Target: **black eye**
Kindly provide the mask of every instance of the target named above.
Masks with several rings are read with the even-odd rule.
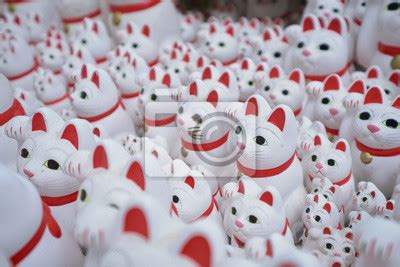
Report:
[[[86,39],[82,39],[81,42],[81,44],[86,45],[87,44],[87,40]]]
[[[284,95],[288,95],[289,93],[289,91],[285,89],[285,90],[282,91],[283,96]]]
[[[323,5],[319,5],[318,7],[320,10],[324,9],[324,6]]]
[[[323,99],[322,97],[321,103],[326,105],[327,104],[331,103],[330,102],[330,99],[328,97],[324,97]]]
[[[141,94],[145,93],[144,92],[144,88],[141,88],[140,93]]]
[[[323,45],[322,43],[319,47],[319,49],[325,51],[329,50],[329,48],[330,48],[328,44],[323,43]]]
[[[220,42],[217,44],[221,47],[224,47],[225,45],[225,43],[224,42]]]
[[[157,99],[157,95],[156,94],[152,94],[151,96],[151,100],[155,101]]]
[[[326,242],[325,247],[330,250],[333,249],[333,245],[331,243],[327,243]]]
[[[174,71],[175,73],[179,73],[181,71],[179,69],[175,69]]]
[[[344,250],[345,253],[350,253],[351,249],[350,247],[345,247]]]
[[[394,119],[388,119],[384,121],[384,125],[385,125],[389,128],[391,128],[396,129],[399,125],[398,121]]]
[[[255,83],[252,81],[248,81],[248,85],[251,86]]]
[[[390,90],[386,89],[384,89],[384,92],[388,95],[390,95]]]
[[[311,159],[314,163],[317,159],[317,156],[316,155],[312,155],[311,158]]]
[[[321,218],[319,215],[317,215],[313,217],[316,222],[320,222]]]
[[[281,52],[275,52],[274,55],[275,58],[280,58],[281,56]]]
[[[257,54],[259,55],[257,56],[261,56],[263,53],[263,51],[262,50],[258,50]]]
[[[183,106],[179,107],[178,112],[180,114],[184,113],[183,112],[183,107],[181,107]]]
[[[87,197],[87,193],[85,189],[82,189],[80,192],[80,197],[79,197],[82,202],[84,202],[85,201]]]
[[[339,9],[335,8],[333,10],[334,13],[339,13]]]
[[[330,159],[329,158],[327,162],[329,166],[334,166],[336,162],[334,161],[336,160]]]
[[[132,48],[136,49],[137,47],[138,49],[138,44],[137,43],[133,43],[132,46]]]
[[[21,157],[26,158],[29,156],[29,152],[28,151],[26,148],[22,148],[20,153]]]
[[[359,119],[363,120],[367,120],[370,119],[371,116],[369,112],[362,112],[361,114],[360,112]]]
[[[207,41],[205,44],[207,45],[205,46],[209,46],[210,44],[211,43]]]
[[[328,196],[325,194],[323,195],[325,199],[328,199]]]
[[[318,193],[318,189],[316,189],[315,188],[314,193]]]
[[[50,59],[54,59],[54,55],[52,54],[49,55]]]
[[[239,134],[243,131],[242,130],[241,126],[237,126],[235,129],[235,133],[238,134]]]
[[[361,5],[361,6],[365,7],[366,6],[366,2],[362,2]]]
[[[248,221],[253,224],[257,223],[258,222],[258,218],[256,216],[252,215],[251,214],[248,218]]]
[[[395,11],[395,10],[399,9],[400,5],[400,4],[396,2],[393,2],[387,5],[387,10],[391,11]]]
[[[303,48],[304,46],[304,42],[299,42],[297,46],[299,48]]]
[[[122,76],[123,79],[127,78],[126,77],[126,73],[123,73]]]
[[[232,215],[236,215],[237,211],[235,207],[232,207],[231,211]]]
[[[118,71],[120,70],[120,66],[118,64],[116,67],[117,72]]]
[[[172,199],[174,203],[178,203],[179,201],[179,197],[175,195],[174,194]]]
[[[256,136],[255,141],[258,145],[265,145],[266,143],[266,139],[262,136]]]
[[[359,190],[356,194],[358,197],[360,194]]]
[[[264,87],[264,91],[269,91],[270,89],[270,85],[269,87],[268,85]]]
[[[119,206],[113,203],[110,203],[108,206],[114,209],[119,210]]]
[[[362,200],[363,202],[367,202],[368,198],[367,200],[367,197],[363,197]]]
[[[198,114],[194,114],[192,117],[193,120],[198,123],[202,123],[202,117]]]
[[[71,62],[68,66],[70,66],[68,67],[72,69],[74,66]]]
[[[80,98],[85,99],[87,98],[87,93],[83,91],[80,93]]]
[[[309,213],[310,212],[310,208],[307,207],[305,210],[306,213]]]
[[[48,160],[47,160],[44,165],[48,168],[54,170],[58,170],[60,167],[59,163],[56,161],[52,159]]]

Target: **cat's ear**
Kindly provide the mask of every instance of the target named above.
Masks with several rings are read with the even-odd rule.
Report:
[[[343,18],[339,17],[334,17],[329,23],[327,29],[331,31],[335,32],[340,35],[345,35],[343,34],[348,33],[348,27],[346,22]]]
[[[329,192],[330,190],[334,195],[337,191],[338,187],[337,185],[333,185],[329,188]]]
[[[132,34],[134,29],[133,25],[130,23],[129,22],[126,26],[126,30],[128,34]]]
[[[172,86],[171,85],[171,78],[169,74],[165,74],[162,80],[162,84],[166,85],[168,87]]]
[[[323,228],[323,234],[326,235],[332,235],[333,229],[331,227],[327,226]]]
[[[314,146],[318,146],[322,145],[322,136],[320,134],[316,134],[318,135],[315,135],[314,140]]]
[[[282,68],[278,65],[276,65],[270,69],[269,76],[271,79],[276,78],[283,78],[284,76],[284,72]]]
[[[201,80],[205,80],[212,79],[212,72],[211,67],[207,66],[209,67],[207,67],[203,70]]]
[[[274,187],[269,187],[269,186],[265,188],[264,191],[259,194],[259,200],[272,207],[277,208],[279,209],[282,205],[282,200],[280,194]]]
[[[126,211],[124,218],[123,232],[128,233],[133,233],[139,235],[146,240],[149,238],[149,226],[147,218],[145,213],[143,209],[139,207],[132,207]]]
[[[203,67],[204,63],[204,56],[200,56],[197,60],[197,67],[199,68]]]
[[[86,79],[88,77],[88,73],[87,66],[86,64],[83,64],[81,68],[81,77],[82,79]]]
[[[324,82],[324,87],[323,91],[338,90],[340,90],[341,86],[341,77],[336,74],[332,74],[327,77]]]
[[[101,144],[98,144],[94,150],[92,160],[93,165],[93,169],[102,168],[104,169],[108,169],[109,167],[109,162],[105,147]]]
[[[277,106],[270,114],[268,119],[267,121],[272,124],[276,126],[282,133],[284,130],[286,119],[286,113],[284,108],[282,107],[284,106]]]
[[[79,149],[79,143],[78,132],[74,124],[68,124],[64,129],[61,136],[61,139],[69,141],[76,149]]]
[[[180,254],[191,259],[195,262],[197,266],[212,266],[212,247],[207,237],[201,234],[194,234],[188,238],[182,246],[180,252]]]
[[[320,28],[318,18],[313,15],[308,15],[304,17],[301,24],[302,28],[302,31],[305,32],[319,29]]]
[[[97,34],[98,34],[98,25],[96,21],[94,21],[92,27],[92,31]]]
[[[187,176],[184,181],[184,183],[191,187],[193,190],[195,186],[195,179],[191,176]]]
[[[245,60],[244,58],[241,64],[241,69],[244,70],[249,70],[249,61],[246,57]]]
[[[94,71],[91,78],[91,82],[95,84],[98,89],[100,88],[100,76],[98,71],[96,71],[98,70]]]
[[[214,90],[210,92],[207,97],[206,101],[210,103],[216,108],[218,104],[219,98],[217,91]]]
[[[370,194],[373,199],[376,197],[376,192],[375,191],[371,191]]]
[[[273,30],[269,28],[267,28],[263,33],[263,41],[266,42],[267,42],[273,39],[275,35],[274,34]]]
[[[151,68],[149,71],[149,80],[151,81],[155,81],[157,76],[156,73],[156,72],[155,68]]]
[[[237,192],[240,193],[245,194],[245,187],[243,183],[243,181],[239,180],[238,184],[238,188]]]
[[[389,78],[389,80],[390,82],[397,87],[399,87],[400,85],[400,71],[398,70],[393,71],[390,75]]]
[[[145,181],[145,177],[143,169],[141,165],[138,161],[134,160],[134,161],[128,164],[128,167],[126,172],[125,173],[125,177],[134,182],[140,189],[144,191],[146,187]]]
[[[42,131],[47,132],[48,128],[44,116],[41,112],[36,112],[33,116],[31,122],[32,128],[31,126],[32,132],[37,131]]]
[[[231,83],[231,78],[232,78],[229,72],[225,71],[226,72],[222,73],[218,81],[219,83],[223,85],[229,89],[229,87]]]
[[[182,57],[183,62],[188,63],[190,62],[190,55],[188,52],[184,54],[183,59]]]
[[[192,81],[194,82],[190,83],[189,88],[189,94],[193,96],[197,96],[198,94],[198,86],[197,81]]]
[[[95,146],[95,140],[91,124],[85,120],[81,119],[72,119],[65,125],[61,135],[61,139],[69,141],[77,150],[79,149],[90,150]]]
[[[374,86],[368,90],[364,98],[364,105],[367,104],[383,104],[383,95],[382,90],[378,87]]]
[[[273,206],[274,202],[273,196],[271,192],[267,191],[265,192],[263,192],[259,199],[263,202],[270,206]]]
[[[382,71],[378,66],[374,65],[367,69],[367,73],[366,71],[367,77],[369,79],[380,79],[383,75]]]
[[[348,142],[344,139],[339,139],[335,144],[335,149],[341,151],[345,152],[349,151],[349,146]]]
[[[246,100],[245,107],[245,115],[247,116],[251,115],[258,116],[259,114],[259,108],[258,97],[255,95],[250,97]]]
[[[209,33],[212,34],[216,32],[216,25],[214,23],[210,23],[209,29]]]
[[[234,27],[233,29],[232,25],[228,25],[225,30],[225,32],[229,35],[233,37],[235,37]]]
[[[355,80],[351,85],[348,91],[350,93],[355,93],[364,94],[366,89],[366,86],[363,80]]]
[[[323,208],[329,215],[331,212],[331,207],[330,203],[325,203],[323,207]]]
[[[150,27],[146,24],[144,24],[141,31],[143,35],[147,36],[145,37],[150,37]]]
[[[344,236],[348,239],[353,240],[353,234],[352,229],[348,228],[346,228],[342,231],[344,231]]]
[[[290,80],[302,86],[305,82],[305,78],[303,72],[299,69],[295,69],[290,73],[289,77],[289,81]]]
[[[394,200],[390,199],[392,200],[388,200],[386,203],[386,209],[389,210],[394,210]]]
[[[177,58],[176,50],[174,49],[173,49],[170,54],[170,59],[173,60]]]

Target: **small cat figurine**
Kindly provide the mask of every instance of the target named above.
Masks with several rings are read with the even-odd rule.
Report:
[[[366,71],[365,83],[366,83],[368,89],[374,86],[377,86],[383,89],[388,99],[393,100],[400,92],[400,72],[397,70],[391,71],[386,77],[383,73],[380,67],[375,65],[369,67]]]
[[[326,136],[326,131],[325,127],[321,122],[317,121],[312,122],[309,118],[305,116],[301,116],[299,119],[299,126],[298,130],[299,132],[298,137],[298,141],[296,151],[297,155],[301,161],[303,159],[304,153],[311,149],[311,148],[314,144],[314,139],[317,134],[320,134]]]
[[[351,25],[352,31],[355,36],[357,36],[360,30],[367,7],[367,1],[363,0],[357,0],[353,1],[349,1],[344,11],[344,15],[348,16],[351,20]]]
[[[253,61],[249,58],[244,58],[241,62],[239,68],[239,66],[233,69],[235,73],[238,80],[238,87],[240,92],[239,101],[240,101],[244,102],[247,98],[255,93],[256,89],[255,87],[254,74],[256,70],[256,66]]]
[[[328,0],[308,0],[304,12],[305,15],[312,14],[316,15],[316,16],[325,18],[326,19],[330,19],[335,16],[343,14],[347,3],[347,0],[336,0],[332,1]]]
[[[37,48],[39,53],[38,58],[39,63],[42,68],[51,70],[56,75],[60,75],[62,66],[66,60],[67,54],[69,50],[68,44],[63,42],[62,40],[48,38],[43,42],[38,44]]]
[[[370,215],[374,215],[378,212],[380,207],[385,207],[386,203],[386,199],[384,195],[373,183],[369,182],[358,182],[358,190],[354,194],[352,200],[353,209],[357,211],[367,211]]]

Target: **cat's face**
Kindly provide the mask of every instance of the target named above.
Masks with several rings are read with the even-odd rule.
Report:
[[[319,194],[323,196],[324,198],[330,202],[335,202],[339,188],[337,185],[333,185],[331,181],[327,178],[314,178],[311,182],[310,188],[310,192],[313,194]]]
[[[254,79],[254,70],[239,70],[237,73],[238,85],[240,93],[240,99],[241,101],[245,101],[248,97],[254,93],[256,89],[256,87]]]
[[[102,98],[104,94],[101,93],[99,89],[94,83],[89,80],[83,80],[76,83],[72,90],[72,94],[70,95],[72,102],[73,107],[76,108],[81,108],[88,107],[93,105]]]
[[[205,44],[207,46],[206,55],[211,59],[216,59],[222,62],[227,62],[236,58],[239,54],[239,49],[238,42],[235,36],[234,30],[232,26],[228,26],[224,31],[219,31],[210,29],[210,34]],[[214,26],[209,26],[212,27]]]
[[[140,89],[136,82],[136,78],[137,76],[135,72],[135,67],[131,64],[125,60],[121,60],[120,65],[115,66],[115,71],[112,76],[113,80],[115,83],[118,89],[124,92],[125,91],[131,92],[138,91]]]
[[[337,230],[330,227],[324,227],[323,234],[319,242],[318,241],[317,249],[323,254],[330,257],[340,257],[344,261],[346,265],[352,263],[354,259],[355,255],[355,250],[354,245],[352,239],[352,234],[350,229],[346,228],[342,230]]]
[[[34,89],[38,98],[39,99],[43,102],[48,102],[54,100],[59,97],[65,95],[66,91],[65,86],[59,81],[57,77],[56,77],[50,73],[47,74],[43,74],[43,75],[44,76],[35,78],[34,85]]]
[[[247,241],[251,238],[256,236],[267,237],[273,233],[281,233],[286,219],[284,212],[278,207],[282,207],[282,200],[281,200],[278,192],[274,189],[272,193],[267,191],[261,193],[258,197],[240,196],[236,198],[226,207],[224,215],[224,227],[227,232],[232,238],[236,238],[243,242]]]
[[[25,43],[23,43],[24,41],[16,39],[15,41],[9,41],[3,42],[8,45],[3,50],[3,46],[0,55],[0,70],[4,75],[8,76],[12,76],[19,73],[27,70],[33,66],[33,54],[30,47]]]
[[[287,43],[283,42],[280,40],[275,40],[275,39],[261,45],[253,50],[253,54],[252,58],[253,58],[255,62],[263,62],[267,63],[272,66],[275,65],[282,65],[284,56],[288,47]]]
[[[363,18],[367,7],[367,1],[365,0],[358,0],[355,2],[357,2],[353,10],[353,18],[357,18],[360,21],[362,21]]]
[[[347,93],[345,90],[329,90],[321,93],[318,98],[315,108],[316,119],[322,122],[326,127],[334,129],[338,129],[341,123],[346,112],[346,110],[343,104],[343,99]]]
[[[400,25],[400,10],[399,3],[395,1],[389,0],[383,0],[380,8],[377,20],[378,28],[380,32],[380,38],[379,40],[385,43],[390,44],[398,43],[399,39],[398,32],[399,34],[399,29],[398,25]]]
[[[190,74],[187,69],[187,64],[184,63],[184,62],[177,60],[171,60],[171,61],[164,65],[164,70],[172,75],[176,75],[178,77],[182,84],[187,84],[189,80],[189,76]]]
[[[310,12],[318,16],[324,17],[328,19],[332,18],[333,16],[342,14],[344,10],[344,6],[341,0],[315,0],[310,9]]]
[[[325,226],[336,226],[338,222],[339,218],[338,210],[334,204],[326,200],[324,196],[319,194],[309,194],[307,197],[306,206],[302,214],[302,220],[304,224],[307,229],[314,228],[322,228]]]
[[[382,194],[377,187],[373,184],[369,182],[360,182],[358,185],[358,190],[354,193],[352,201],[353,208],[359,211],[365,211],[371,214],[374,214],[376,210],[377,205],[380,204],[385,204],[383,203],[379,203],[379,200],[382,200],[381,195]]]
[[[39,46],[39,55],[38,59],[40,63],[40,65],[46,68],[56,71],[60,70],[66,59],[65,54],[61,45],[61,43],[59,43],[58,47],[48,46]]]
[[[72,56],[66,58],[65,62],[62,67],[62,72],[65,78],[66,77],[69,81],[73,81],[73,77],[78,76],[82,67],[83,63],[79,58]]]

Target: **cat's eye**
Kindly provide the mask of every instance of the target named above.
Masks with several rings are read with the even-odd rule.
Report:
[[[358,197],[360,195],[360,191],[359,190],[356,194]]]
[[[368,199],[367,197],[363,197],[362,200],[365,204],[366,203]]]
[[[351,248],[349,247],[345,247],[343,251],[346,253],[350,253],[351,252]]]
[[[117,72],[118,71],[120,71],[120,66],[118,64],[116,67]]]
[[[321,10],[324,9],[324,5],[320,5],[317,7]]]
[[[87,193],[85,189],[82,189],[80,192],[79,198],[83,203],[86,199],[87,201]]]
[[[21,149],[21,150],[20,154],[22,158],[27,158],[29,155],[29,153],[27,149],[25,148]]]
[[[317,156],[316,155],[312,155],[311,158],[311,159],[314,163],[317,159]]]
[[[194,114],[192,117],[193,120],[198,123],[202,123],[202,117],[198,114]]]
[[[306,213],[309,213],[310,212],[310,208],[307,207],[305,210]]]
[[[87,44],[87,40],[86,39],[82,39],[81,42],[81,44],[86,45]]]
[[[297,46],[299,48],[303,48],[304,46],[304,42],[299,42]]]
[[[236,215],[237,211],[235,207],[232,207],[231,210],[232,215]]]
[[[327,249],[332,250],[333,248],[333,244],[329,243],[326,243],[325,246]]]
[[[321,217],[318,215],[317,215],[313,217],[316,222],[320,222],[321,221]]]
[[[324,43],[320,45],[319,48],[320,50],[325,51],[329,50],[329,48],[330,48],[328,44]]]
[[[260,145],[264,146],[268,144],[267,143],[266,139],[262,136],[256,136],[254,139],[257,144]]]
[[[119,210],[119,206],[113,203],[109,203],[111,204],[108,204],[108,206],[114,209]]]
[[[122,76],[123,79],[127,78],[126,77],[126,73],[123,73]]]
[[[209,44],[211,43],[207,41],[205,44],[207,46],[211,45]]]
[[[362,2],[361,5],[361,6],[365,7],[366,6],[366,2]]]
[[[269,87],[268,85],[264,87],[264,91],[269,91],[270,89],[270,85]]]
[[[137,49],[139,45],[137,43],[133,43],[132,46],[132,48],[136,49],[136,47]]]
[[[400,3],[394,2],[391,3],[387,5],[387,10],[391,11],[395,11],[400,8]]]
[[[259,221],[257,217],[253,215],[249,215],[251,216],[248,216],[247,220],[251,223],[254,224],[258,223]]]
[[[141,94],[145,93],[144,92],[144,88],[141,88],[140,93]]]
[[[44,166],[50,169],[55,170],[59,170],[60,168],[60,166],[58,162],[52,159],[48,160],[44,163]]]
[[[178,113],[180,114],[184,113],[182,112],[184,111],[182,106],[180,106],[178,110]]]
[[[157,100],[157,95],[156,94],[152,94],[151,97],[152,102],[153,101]]]
[[[224,47],[225,45],[225,43],[224,42],[220,42],[217,44],[221,47]]]
[[[321,103],[325,105],[330,103],[330,99],[327,97],[325,97],[321,99]]]
[[[71,63],[68,65],[70,69],[73,69],[74,67],[75,66]]]
[[[175,195],[173,195],[172,199],[174,203],[178,203],[179,201],[179,197]]]
[[[164,66],[164,70],[168,70],[168,66]]]
[[[285,90],[282,90],[282,94],[286,96],[290,93],[289,92],[286,88]]]
[[[280,58],[282,54],[280,53],[282,52],[275,52],[274,55],[275,58]]]
[[[88,97],[87,93],[83,91],[80,93],[80,98],[83,99],[87,99]]]
[[[339,9],[335,8],[333,10],[334,13],[339,13]]]
[[[246,36],[248,35],[248,32],[245,31],[244,33],[243,31],[243,35]]]
[[[337,162],[333,159],[329,159],[328,158],[327,163],[329,166],[334,166],[336,163]]]
[[[325,194],[323,195],[325,199],[329,200],[328,197],[329,196]]]
[[[315,188],[314,193],[318,193],[318,189],[316,189]]]
[[[359,119],[362,120],[366,120],[370,119],[371,115],[369,112],[362,112],[361,114],[360,112]]]
[[[50,59],[54,59],[54,55],[52,54],[49,55]]]
[[[236,126],[235,131],[236,134],[240,134],[242,131],[242,127],[240,126]]]
[[[248,81],[248,85],[251,86],[253,86],[254,82],[252,81]]]
[[[262,50],[258,50],[257,54],[259,55],[257,56],[261,56],[263,53],[263,51]]]
[[[3,61],[4,64],[7,64],[8,63],[7,59],[4,58]]]
[[[390,95],[390,90],[386,89],[384,89],[384,92],[388,95]]]
[[[394,129],[399,128],[399,122],[397,120],[393,119],[388,119],[384,121],[383,120],[383,124],[389,128],[390,128]]]
[[[178,74],[180,71],[179,69],[175,69],[174,72]]]

